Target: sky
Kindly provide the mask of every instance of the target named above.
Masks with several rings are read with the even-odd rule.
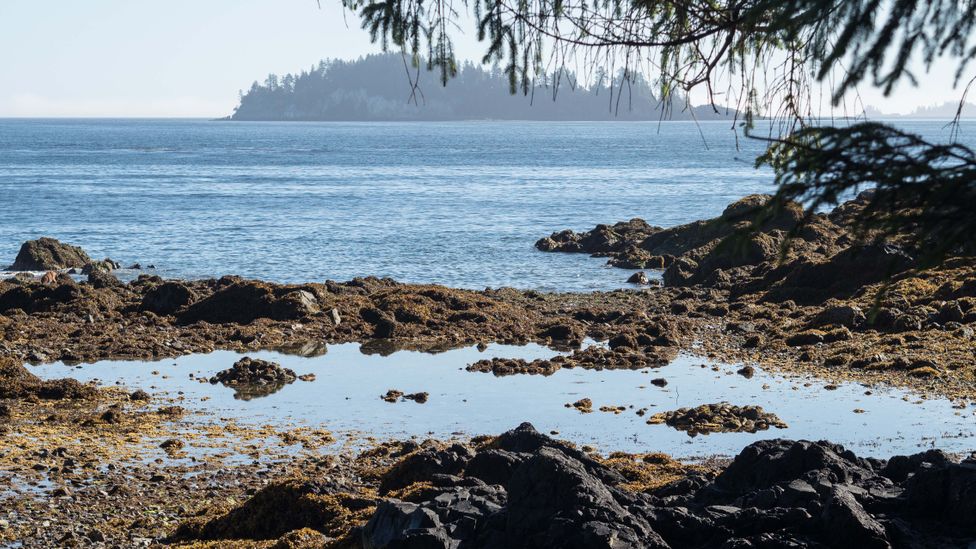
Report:
[[[381,50],[371,42],[353,14],[344,14],[339,0],[295,0],[0,0],[0,117],[219,117],[229,115],[237,103],[238,91],[272,73],[298,72],[325,58],[351,59]],[[861,100],[887,113],[906,113],[919,106],[958,100],[962,91],[953,88],[951,67],[938,67],[930,74],[922,76],[919,89],[903,84],[890,99],[870,89],[861,89]],[[485,46],[474,41],[471,31],[456,44],[459,58],[480,59]]]

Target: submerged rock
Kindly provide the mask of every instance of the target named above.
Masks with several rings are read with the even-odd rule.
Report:
[[[90,263],[91,259],[84,250],[79,247],[63,243],[55,239],[47,237],[43,237],[39,239],[24,242],[13,264],[8,267],[9,270],[18,271],[37,271],[58,270],[76,267],[81,268]]]

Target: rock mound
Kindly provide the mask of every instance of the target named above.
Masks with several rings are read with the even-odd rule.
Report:
[[[270,395],[286,385],[294,382],[298,377],[293,370],[281,367],[279,363],[245,357],[238,361],[230,368],[219,372],[208,380],[212,384],[222,384],[236,389],[235,398],[246,399]]]
[[[225,277],[216,282],[218,288],[211,295],[188,306],[178,317],[181,322],[190,323],[201,321],[217,324],[231,323],[248,324],[259,318],[267,318],[277,320],[296,320],[312,314],[318,313],[320,309],[317,297],[311,291],[296,287],[271,285],[263,282],[238,279],[234,277]]]
[[[63,243],[53,238],[43,237],[36,240],[27,241],[23,243],[14,262],[8,269],[15,271],[38,271],[57,270],[71,268],[82,268],[91,262],[91,258],[79,247]]]
[[[786,423],[779,419],[775,414],[767,412],[760,406],[749,405],[745,406],[738,406],[727,403],[704,404],[694,408],[682,408],[672,411],[656,413],[647,420],[648,424],[665,424],[679,430],[685,431],[691,436],[722,432],[744,432],[753,433],[773,427],[780,428],[787,428]]]
[[[143,295],[141,309],[161,315],[173,315],[193,303],[197,297],[195,293],[187,284],[177,281],[167,281],[152,288]]]

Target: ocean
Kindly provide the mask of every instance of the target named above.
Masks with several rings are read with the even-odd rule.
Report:
[[[640,217],[655,225],[669,226],[718,215],[727,204],[746,194],[773,191],[771,171],[756,168],[754,160],[765,146],[734,131],[732,122],[592,123],[507,122],[404,123],[261,123],[190,120],[88,119],[0,119],[0,268],[12,262],[22,241],[46,235],[81,246],[94,257],[155,266],[155,273],[167,277],[198,278],[234,274],[281,282],[343,280],[369,275],[477,289],[506,286],[551,291],[594,291],[624,287],[629,273],[587,256],[536,252],[534,241],[560,229],[587,230],[595,225]],[[935,139],[949,139],[944,121],[899,123]],[[971,142],[976,125],[965,123],[962,136]]]

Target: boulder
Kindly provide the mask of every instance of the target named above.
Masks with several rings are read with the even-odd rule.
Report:
[[[150,288],[143,296],[140,309],[160,315],[172,315],[193,303],[197,297],[194,291],[186,284],[176,281],[169,281]]]
[[[93,270],[88,273],[87,280],[90,285],[97,289],[114,288],[122,287],[123,285],[115,276],[106,271],[98,270]]]
[[[645,272],[637,272],[630,276],[627,281],[629,283],[641,285],[650,285],[650,280]]]
[[[218,324],[230,323],[247,324],[259,318],[269,318],[277,320],[297,320],[319,311],[317,299],[310,291],[287,286],[275,287],[263,282],[226,277],[218,282],[219,288],[212,294],[187,306],[178,316],[179,320],[184,323],[203,321]]]
[[[715,487],[735,493],[742,493],[752,490],[768,488],[776,484],[800,479],[811,480],[821,479],[831,483],[847,483],[865,480],[876,476],[872,463],[859,458],[841,446],[823,442],[795,441],[775,439],[756,442],[743,449],[733,461],[715,480]]]
[[[828,307],[818,312],[813,321],[813,326],[837,325],[852,328],[858,327],[866,321],[866,315],[860,307],[853,305],[839,305]]]
[[[824,530],[829,540],[837,546],[850,546],[873,549],[887,549],[891,547],[888,541],[884,526],[865,510],[846,487],[832,487],[823,512],[823,518]]]
[[[81,268],[92,261],[85,251],[78,247],[63,243],[55,239],[47,237],[43,237],[39,239],[24,242],[14,262],[8,269],[15,271],[41,271],[65,269],[75,267]]]
[[[439,494],[433,500],[416,504],[393,499],[382,501],[362,531],[362,545],[364,549],[433,549],[437,548],[454,549],[466,543],[478,546],[477,540],[489,518],[502,510],[506,492],[499,486],[453,487]]]
[[[398,323],[392,315],[378,308],[365,308],[360,311],[360,315],[365,321],[373,326],[373,338],[388,339],[395,336]]]
[[[556,448],[543,447],[517,469],[508,484],[508,500],[504,538],[511,544],[526,547],[605,548],[665,548],[670,547],[651,527],[646,519],[627,510],[630,498],[587,471],[583,464]]]
[[[320,308],[319,303],[315,295],[306,290],[296,290],[287,293],[273,301],[271,305],[271,318],[279,320],[285,320],[302,318],[319,312]]]
[[[90,262],[83,266],[81,274],[89,275],[95,272],[109,273],[122,267],[119,263],[109,258],[105,258],[104,260]]]

